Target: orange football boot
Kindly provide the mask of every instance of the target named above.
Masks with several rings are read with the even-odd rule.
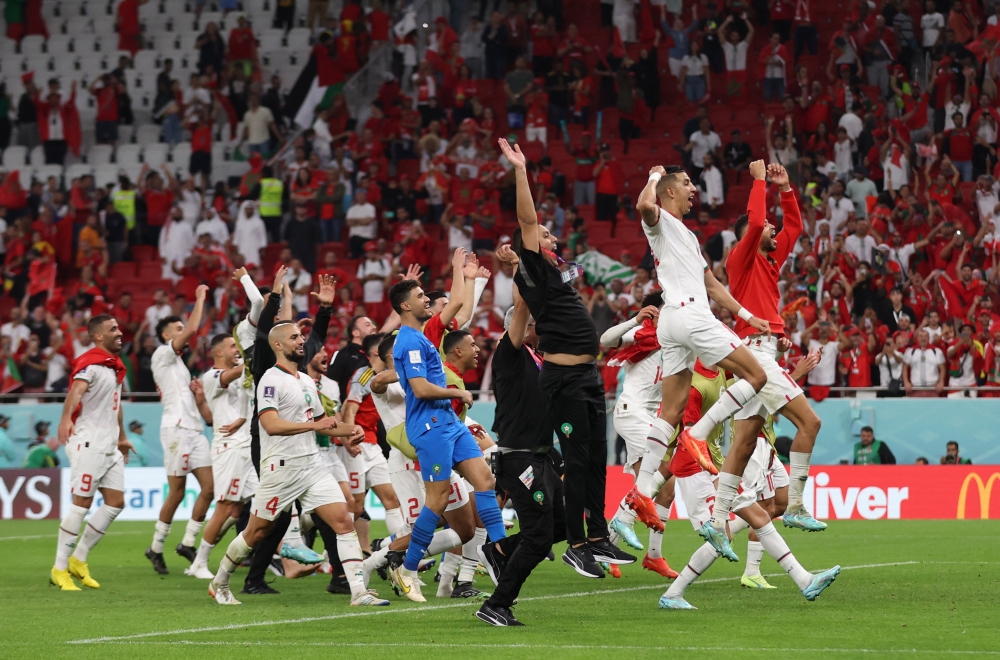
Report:
[[[634,486],[626,495],[626,502],[633,510],[639,520],[649,528],[659,532],[663,532],[664,526],[657,511],[655,502],[650,498],[644,495]]]
[[[643,568],[658,574],[668,579],[672,579],[677,578],[679,574],[670,567],[665,559],[661,557],[661,558],[654,559],[646,555],[643,560],[642,565]]]
[[[685,428],[680,434],[678,438],[678,444],[682,446],[694,459],[702,469],[708,472],[712,475],[718,475],[719,471],[709,457],[710,456],[705,441],[694,439],[690,434],[689,429]]]

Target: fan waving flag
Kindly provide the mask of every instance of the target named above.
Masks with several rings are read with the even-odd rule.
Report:
[[[295,83],[286,101],[285,114],[301,127],[305,128],[312,125],[317,110],[331,106],[334,97],[343,93],[343,88],[346,80],[335,59],[330,56],[328,48],[321,43],[314,47],[309,59]]]
[[[7,394],[19,388],[22,384],[22,378],[19,372],[17,365],[12,357],[8,357],[5,363],[0,363],[0,394]]]
[[[591,283],[603,282],[608,283],[615,279],[619,279],[627,283],[634,278],[634,271],[623,264],[595,250],[591,250],[584,253],[576,258],[577,263],[584,268]]]

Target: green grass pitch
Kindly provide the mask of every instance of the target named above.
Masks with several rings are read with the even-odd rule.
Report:
[[[3,578],[0,582],[0,627],[4,658],[99,658],[342,657],[522,658],[546,655],[573,658],[700,656],[755,658],[803,657],[1000,656],[1000,555],[996,544],[1000,531],[996,521],[921,521],[833,522],[827,532],[811,534],[779,528],[804,567],[814,571],[839,564],[846,570],[818,600],[808,604],[774,561],[766,556],[761,569],[778,590],[752,591],[738,587],[746,548],[745,534],[733,543],[742,563],[717,562],[686,594],[697,612],[662,611],[655,605],[667,582],[635,565],[624,566],[622,579],[589,580],[578,576],[560,561],[542,563],[525,586],[515,613],[528,627],[516,629],[492,628],[474,618],[475,603],[437,600],[426,572],[428,604],[420,606],[398,599],[375,575],[371,584],[393,602],[389,608],[349,608],[347,597],[327,594],[325,576],[275,581],[281,596],[242,596],[243,606],[221,608],[207,597],[206,582],[185,576],[186,561],[169,550],[166,554],[171,576],[156,576],[144,556],[154,524],[118,522],[89,558],[92,572],[102,588],[65,594],[47,584],[56,541],[57,521],[8,521],[0,524]],[[664,545],[670,564],[679,570],[700,542],[686,520],[668,523]],[[176,524],[166,547],[171,550],[182,537],[183,524]],[[245,570],[234,575],[234,586],[241,589]],[[487,577],[477,577],[480,589],[492,587]],[[216,567],[223,548],[216,548],[210,566]],[[385,528],[372,523],[373,537]]]

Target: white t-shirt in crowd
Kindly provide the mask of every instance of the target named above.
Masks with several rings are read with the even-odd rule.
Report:
[[[704,156],[709,153],[714,153],[717,149],[721,149],[722,145],[719,135],[715,132],[711,131],[706,135],[699,130],[691,135],[690,141],[693,145],[691,152],[692,163],[701,168]]]
[[[702,54],[696,56],[688,54],[681,61],[682,67],[686,67],[686,76],[703,76],[705,69],[710,65],[706,55]]]
[[[31,333],[29,328],[23,323],[19,323],[15,326],[13,322],[9,322],[0,326],[0,336],[10,338],[10,351],[16,353],[21,343],[29,340]]]
[[[866,261],[870,264],[872,260],[872,251],[877,245],[874,238],[870,234],[860,238],[855,234],[851,234],[845,239],[844,243],[845,251],[854,255],[858,261]]]
[[[819,364],[809,373],[807,382],[812,385],[827,386],[835,385],[836,375],[837,360],[839,352],[837,344],[831,341],[824,344],[816,340],[810,340],[808,348],[810,353],[817,349],[821,351]]]
[[[945,20],[942,14],[935,12],[936,13],[924,14],[921,19],[920,24],[922,35],[922,45],[925,47],[931,47],[935,45],[938,39],[940,32],[946,25]]]
[[[735,45],[727,41],[721,45],[724,52],[726,67],[727,71],[744,71],[747,67],[747,55],[749,44],[745,41],[741,41]]]
[[[297,312],[307,312],[309,305],[309,293],[299,294],[294,291],[304,286],[311,287],[312,283],[312,275],[303,269],[296,274],[292,270],[287,271],[284,280],[293,291],[292,302]]]
[[[244,115],[243,120],[248,132],[247,142],[251,144],[258,144],[269,141],[270,137],[270,131],[269,126],[274,120],[273,115],[268,107],[260,106],[256,110],[248,109]]]
[[[372,275],[378,275],[379,279],[364,281],[363,286],[363,301],[366,303],[379,303],[383,301],[385,289],[384,278],[388,277],[391,273],[391,268],[389,262],[382,258],[372,261],[367,259],[358,266],[357,276],[359,280],[364,280],[365,277]]]
[[[939,375],[939,365],[947,363],[943,352],[938,348],[929,345],[925,350],[918,347],[911,347],[904,352],[904,361],[909,367],[909,380],[915,386],[933,386],[937,384]]]
[[[355,204],[350,207],[346,213],[346,220],[369,218],[376,218],[376,211],[374,205],[367,202],[363,204]],[[366,239],[375,239],[377,234],[377,222],[374,221],[366,225],[360,226],[351,226],[349,229],[349,236],[355,236],[362,237]]]

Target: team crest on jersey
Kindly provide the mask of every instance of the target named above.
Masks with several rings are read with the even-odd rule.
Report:
[[[442,470],[442,468],[440,464],[434,464],[432,468],[433,471],[435,475],[440,475]]]
[[[569,422],[565,422],[561,425],[560,429],[565,436],[570,436],[573,431],[573,426]]]
[[[306,404],[310,406],[312,405],[312,401],[310,393],[306,390],[302,390],[305,397]]]
[[[544,493],[541,491],[535,491],[532,496],[535,501],[540,504],[543,504],[544,500]]]

